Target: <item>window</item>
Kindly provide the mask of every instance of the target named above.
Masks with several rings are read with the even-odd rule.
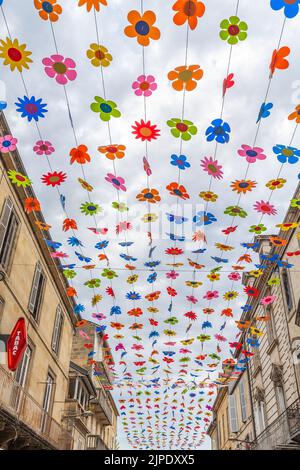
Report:
[[[87,409],[89,403],[90,395],[88,391],[85,386],[80,379],[80,377],[74,377],[70,379],[69,384],[69,398],[78,401],[78,402],[84,410]]]
[[[38,321],[39,314],[42,301],[43,293],[46,279],[42,269],[40,263],[37,263],[35,270],[31,291],[30,295],[28,308],[34,319]]]
[[[234,395],[229,395],[229,406],[230,426],[231,433],[238,432],[237,412],[236,411],[236,403]]]
[[[48,433],[50,429],[51,421],[51,416],[50,418],[53,399],[54,387],[55,381],[54,377],[49,371],[47,377],[47,378],[45,386],[45,390],[43,402],[43,410],[44,412],[42,416],[41,429],[42,433]]]
[[[265,405],[264,401],[257,401],[255,405],[254,413],[255,417],[255,423],[257,435],[261,434],[264,430],[266,426],[265,419]]]
[[[224,442],[225,444],[226,439],[226,435],[225,426],[224,413],[222,416],[222,429]]]
[[[0,225],[0,264],[5,271],[7,271],[9,267],[12,256],[14,246],[15,246],[16,239],[19,223],[14,211],[13,205],[10,199],[7,199],[4,205],[1,216]]]
[[[266,322],[267,337],[268,339],[269,345],[270,345],[274,342],[276,338],[276,334],[274,317],[273,310],[272,306],[268,306],[266,309],[266,315],[270,317],[270,320]]]
[[[288,273],[286,269],[283,269],[282,272],[281,277],[282,275],[282,282],[285,298],[287,307],[289,312],[291,311],[293,307],[292,292],[290,281]]]
[[[239,384],[240,403],[241,405],[241,413],[242,421],[245,422],[247,421],[247,411],[245,395],[244,383],[242,379]]]
[[[60,343],[62,330],[63,322],[63,315],[62,310],[60,306],[58,306],[56,311],[56,315],[53,332],[52,338],[52,342],[51,346],[53,351],[57,354],[58,354]]]
[[[280,415],[284,412],[286,408],[284,391],[282,385],[278,385],[280,386],[275,386],[276,400],[277,398],[278,414]]]
[[[32,359],[32,355],[33,351],[32,347],[28,345],[25,351],[22,359],[15,373],[15,384],[12,390],[10,401],[11,401],[11,405],[15,410],[19,410],[19,406],[22,402],[21,398],[23,393],[23,389],[25,388],[30,364]]]
[[[295,319],[295,324],[300,327],[300,299],[298,303],[297,311]],[[300,239],[299,240],[300,242]]]

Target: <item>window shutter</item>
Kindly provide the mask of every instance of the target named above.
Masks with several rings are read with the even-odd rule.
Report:
[[[229,406],[230,424],[230,428],[232,433],[237,432],[238,430],[238,426],[236,409],[236,405],[235,398],[233,395],[229,395]]]
[[[56,312],[56,316],[55,321],[52,338],[52,350],[57,353],[58,351],[61,333],[62,321],[63,317],[62,316],[62,311],[60,306],[58,306]]]
[[[18,227],[18,222],[16,218],[12,212],[9,222],[4,239],[4,241],[1,252],[1,263],[4,269],[7,269],[9,265],[10,259],[11,254],[13,249],[15,239]]]
[[[42,271],[41,267],[39,263],[37,263],[35,270],[32,286],[29,300],[29,304],[28,306],[29,310],[33,315],[35,307],[38,291],[39,280],[41,275],[42,275]]]
[[[244,423],[247,419],[247,410],[245,396],[244,384],[243,380],[241,380],[239,386],[240,398],[241,406],[241,410],[242,420]]]
[[[13,207],[12,203],[10,199],[7,199],[3,208],[3,209],[0,222],[0,252],[1,252],[5,235]]]

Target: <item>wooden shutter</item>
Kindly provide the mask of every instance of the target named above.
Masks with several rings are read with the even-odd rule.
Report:
[[[38,289],[40,277],[42,274],[42,269],[39,263],[37,263],[35,270],[32,286],[30,295],[28,308],[31,313],[33,314],[34,312],[37,300],[38,293]]]
[[[234,395],[229,395],[229,406],[230,424],[230,428],[232,433],[237,432],[238,430],[237,414],[236,409],[236,404]]]
[[[18,220],[13,211],[13,206],[11,201],[8,198],[3,209],[0,225],[0,263],[5,270],[8,268],[10,260],[19,224]]]
[[[13,207],[12,203],[10,199],[6,199],[2,212],[1,216],[0,225],[0,253],[2,250],[2,248],[5,235],[9,221],[12,211]]]
[[[63,319],[62,311],[60,306],[58,306],[56,312],[56,316],[55,321],[52,338],[52,344],[51,346],[53,351],[56,353],[58,352],[61,334],[62,325]]]
[[[245,395],[244,384],[243,380],[241,380],[239,384],[240,399],[241,405],[241,411],[242,421],[245,422],[246,422],[247,418],[247,411]]]

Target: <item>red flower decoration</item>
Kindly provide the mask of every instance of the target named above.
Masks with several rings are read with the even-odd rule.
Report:
[[[150,121],[145,122],[144,120],[141,120],[141,122],[135,122],[135,126],[131,127],[135,130],[132,132],[136,137],[136,139],[140,139],[143,141],[147,140],[146,141],[150,142],[151,140],[155,140],[159,135],[160,137],[160,130],[156,128],[158,127],[155,125],[151,125]]]
[[[171,247],[173,248],[167,248],[165,251],[166,254],[175,256],[183,254],[184,252],[181,248],[175,247]]]
[[[258,289],[254,287],[250,286],[246,286],[244,289],[244,291],[248,296],[253,297],[257,297],[259,294],[260,293]]]
[[[221,315],[221,316],[232,317],[233,317],[233,313],[231,308],[225,308],[227,309],[223,309]]]
[[[186,313],[183,315],[193,321],[195,321],[197,318],[196,312],[195,314],[193,311],[190,311]]]
[[[106,289],[106,293],[110,296],[115,297],[115,295],[113,289],[111,287],[107,287]]]
[[[41,177],[43,184],[44,182],[47,186],[51,186],[54,187],[59,185],[65,181],[66,179],[66,174],[62,172],[58,172],[54,171],[55,172],[45,174],[42,178]]]
[[[175,297],[177,295],[177,291],[173,288],[171,287],[167,287],[167,291],[168,295],[172,296],[170,297]]]

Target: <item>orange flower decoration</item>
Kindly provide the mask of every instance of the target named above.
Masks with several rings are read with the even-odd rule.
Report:
[[[186,191],[185,187],[175,182],[173,182],[166,186],[166,188],[170,193],[170,194],[181,198],[182,199],[189,199],[190,197]]]
[[[38,220],[36,220],[35,223],[40,230],[43,230],[48,231],[51,227],[51,225],[45,223]]]
[[[294,112],[291,113],[288,117],[289,120],[295,120],[295,121],[298,125],[300,122],[300,105],[297,105]]]
[[[88,153],[87,154],[88,148],[84,145],[80,145],[76,148],[74,148],[70,151],[71,161],[70,159],[70,164],[72,164],[75,162],[82,164],[85,164],[86,162],[90,162],[90,157]]]
[[[156,20],[156,14],[152,11],[146,11],[142,16],[137,10],[133,10],[129,12],[127,17],[131,25],[127,26],[124,30],[125,35],[132,38],[136,37],[138,42],[142,46],[148,46],[150,42],[150,39],[157,40],[160,38],[160,31],[157,27],[153,26]]]
[[[71,297],[76,296],[77,296],[77,293],[76,289],[72,287],[68,287],[66,290],[67,296]]]
[[[143,313],[141,309],[139,308],[135,308],[130,310],[126,313],[131,316],[138,317],[142,315]]]
[[[88,13],[93,7],[96,11],[100,11],[100,6],[101,4],[105,6],[107,6],[107,1],[105,0],[79,0],[78,6],[80,7],[85,5],[87,9]]]
[[[193,30],[197,27],[198,22],[198,18],[202,17],[205,12],[205,5],[201,1],[195,0],[177,0],[173,6],[173,10],[178,12],[174,16],[173,20],[175,24],[179,26],[183,25],[188,20],[189,27]]]
[[[233,317],[233,312],[231,308],[225,308],[227,309],[223,309],[221,315],[221,316],[232,317]]]
[[[63,231],[68,231],[70,229],[77,230],[77,224],[75,220],[73,219],[68,219],[68,218],[63,221]]]
[[[111,145],[107,146],[102,146],[98,147],[98,151],[103,154],[105,154],[106,158],[110,159],[111,160],[115,160],[116,158],[121,159],[125,156],[125,154],[126,146],[122,145]]]
[[[285,246],[287,244],[287,240],[284,239],[279,237],[273,236],[275,237],[269,237],[270,242],[274,245],[277,246]]]
[[[44,20],[50,20],[51,22],[55,22],[59,19],[59,15],[62,13],[62,8],[58,3],[57,5],[57,0],[47,0],[47,2],[39,0],[34,0],[34,4],[35,8],[39,11],[39,16]]]
[[[201,79],[204,73],[202,69],[201,69],[199,65],[192,65],[190,66],[181,66],[177,67],[173,70],[168,73],[168,79],[173,82],[172,85],[173,88],[178,91],[182,91],[184,89],[188,91],[194,90],[197,86],[197,81]]]
[[[247,180],[236,180],[232,182],[230,186],[232,189],[232,191],[236,191],[239,194],[247,194],[245,193],[250,192],[256,187],[257,183],[255,181]]]
[[[26,212],[26,213],[30,213],[34,211],[37,212],[41,211],[41,209],[40,204],[38,200],[34,198],[26,198],[25,201],[24,208]]]
[[[160,297],[161,291],[157,291],[146,295],[145,297],[148,301],[152,301],[156,300]]]
[[[110,324],[112,328],[119,330],[123,328],[124,326],[124,325],[118,322],[111,322],[111,324]],[[105,356],[106,359],[111,358],[111,356]]]
[[[136,197],[139,201],[145,201],[151,203],[155,203],[160,201],[161,199],[160,195],[159,197],[159,193],[156,189],[152,189],[146,188],[142,190]]]

